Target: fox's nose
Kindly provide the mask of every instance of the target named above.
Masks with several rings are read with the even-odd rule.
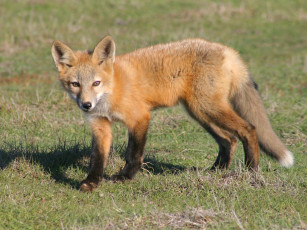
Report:
[[[91,102],[84,102],[82,105],[83,108],[87,110],[91,108],[92,106]]]

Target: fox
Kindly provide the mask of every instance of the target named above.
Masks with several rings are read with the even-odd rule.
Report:
[[[115,181],[131,180],[141,168],[143,163],[145,143],[152,110],[163,107],[170,107],[180,103],[191,117],[196,121],[212,136],[219,146],[217,157],[211,170],[228,168],[232,160],[237,143],[237,138],[242,142],[244,150],[244,159],[246,167],[253,171],[257,171],[259,167],[259,146],[265,153],[274,158],[284,167],[291,167],[295,161],[293,155],[281,141],[273,131],[257,89],[257,84],[253,81],[245,63],[238,52],[228,46],[198,38],[185,40],[163,44],[159,44],[115,56],[116,44],[111,36],[105,36],[95,47],[92,51],[74,51],[67,45],[60,41],[56,40],[52,43],[51,53],[58,72],[58,77],[63,87],[84,113],[92,132],[92,149],[88,176],[80,183],[80,190],[87,192],[91,192],[97,188],[102,181],[108,158],[112,141],[112,131],[111,127],[114,122],[121,122],[128,128],[128,142],[125,154],[125,166],[110,178]]]

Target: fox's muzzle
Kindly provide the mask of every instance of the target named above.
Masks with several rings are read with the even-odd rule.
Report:
[[[93,108],[94,110],[94,108],[96,104],[94,101],[94,103],[90,101],[86,101],[84,102],[79,98],[78,97],[76,101],[79,107],[82,111],[87,112],[91,111]]]

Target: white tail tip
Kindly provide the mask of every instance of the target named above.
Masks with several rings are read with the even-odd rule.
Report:
[[[287,150],[284,155],[279,161],[280,165],[287,168],[291,167],[294,163],[294,159],[293,154],[289,151]]]

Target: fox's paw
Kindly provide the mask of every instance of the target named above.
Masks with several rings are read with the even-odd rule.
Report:
[[[112,175],[111,178],[112,181],[119,181],[121,182],[132,179],[126,176],[128,175],[120,174],[114,174],[116,175]]]
[[[141,167],[141,165],[139,164],[131,164],[127,163],[124,168],[120,169],[120,171],[116,174],[112,176],[111,175],[111,180],[116,181],[121,181],[132,180],[135,176],[138,171]]]
[[[99,184],[99,183],[92,181],[91,181],[86,180],[82,181],[80,186],[80,190],[84,192],[91,192],[97,188]]]

